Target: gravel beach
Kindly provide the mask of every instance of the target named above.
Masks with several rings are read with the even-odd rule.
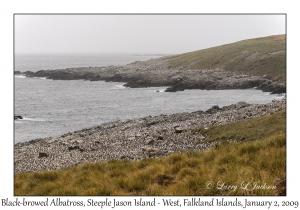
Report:
[[[211,147],[214,143],[201,143],[206,138],[200,134],[193,134],[191,129],[209,127],[213,125],[220,125],[262,116],[266,116],[286,108],[286,98],[279,100],[274,100],[270,103],[266,104],[249,104],[242,102],[220,108],[214,105],[210,110],[187,113],[181,113],[169,115],[150,116],[142,118],[123,121],[116,121],[64,134],[60,137],[56,138],[51,137],[42,139],[36,139],[28,142],[15,144],[14,151],[14,169],[15,173],[30,171],[57,170],[89,162],[93,162],[106,161],[112,159],[118,159],[134,161],[150,157],[154,158],[166,156],[178,152],[182,152],[192,150],[204,150]]]

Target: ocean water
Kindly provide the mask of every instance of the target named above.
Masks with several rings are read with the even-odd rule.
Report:
[[[50,80],[43,78],[27,78],[21,75],[15,75],[14,84],[14,114],[23,116],[24,120],[14,120],[14,137],[15,143],[28,141],[38,138],[62,136],[62,134],[112,121],[132,119],[151,115],[170,114],[182,112],[189,112],[201,110],[205,111],[214,105],[224,106],[243,101],[250,103],[266,103],[270,102],[274,99],[280,99],[282,95],[274,95],[254,89],[238,90],[188,90],[173,93],[163,91],[168,87],[134,88],[127,88],[121,83],[98,81],[93,82],[81,80],[72,80],[68,81],[56,80]],[[111,56],[104,56],[84,57],[56,56],[44,56],[21,58],[15,59],[15,70],[21,71],[63,68],[85,66],[123,65],[138,60],[145,60],[158,56],[141,56],[133,55],[126,58],[117,55]],[[69,59],[68,63],[63,62]]]
[[[68,55],[62,54],[56,55],[15,55],[15,71],[22,71],[20,72],[28,71],[37,72],[35,71],[44,70],[61,69],[73,67],[90,67],[88,66],[96,67],[114,65],[125,65],[132,62],[139,60],[140,61],[148,60],[148,59],[161,57],[161,55],[139,54],[85,54],[81,55],[77,54],[72,54]]]

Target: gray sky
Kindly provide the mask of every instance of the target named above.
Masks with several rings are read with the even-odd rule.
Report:
[[[176,54],[188,52],[252,38],[280,34],[285,34],[285,15],[15,15],[15,54],[62,53],[149,53]]]

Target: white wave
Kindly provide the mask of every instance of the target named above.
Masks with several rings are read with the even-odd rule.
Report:
[[[22,79],[27,77],[24,75],[15,75],[15,78],[22,78]]]
[[[118,89],[125,89],[126,87],[122,85],[116,85],[114,86]]]
[[[164,91],[168,88],[162,88],[164,89],[159,89],[159,92],[166,92]]]
[[[34,77],[32,78],[39,79],[47,79],[47,77]]]
[[[152,87],[155,89],[150,91],[161,92],[165,92],[165,90],[169,87],[162,87],[158,88]],[[152,88],[151,87],[151,89],[152,89]]]
[[[29,121],[42,121],[40,122],[45,121],[46,121],[46,120],[38,118],[32,118],[22,117],[24,118],[20,120]]]
[[[280,93],[282,94],[278,94],[277,93],[276,98],[281,99],[285,98],[286,97],[286,93]]]

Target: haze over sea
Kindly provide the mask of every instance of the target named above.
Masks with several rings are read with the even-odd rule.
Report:
[[[204,111],[215,105],[223,106],[228,105],[242,101],[249,103],[259,103],[261,104],[270,102],[274,99],[280,99],[283,95],[274,95],[254,89],[238,90],[187,90],[180,92],[162,92],[168,87],[132,88],[125,88],[122,83],[98,81],[93,82],[80,80],[48,80],[44,78],[27,78],[21,75],[15,75],[14,86],[14,114],[23,116],[24,120],[15,120],[15,143],[28,141],[39,138],[52,137],[56,137],[68,132],[90,127],[106,122],[131,119],[148,116],[153,116],[163,114],[170,114],[182,112],[191,112],[200,110]],[[39,70],[58,69],[77,67],[123,65],[139,60],[141,61],[159,57],[162,55],[151,55],[107,54],[92,55],[15,55],[15,71],[31,71],[35,72]]]

